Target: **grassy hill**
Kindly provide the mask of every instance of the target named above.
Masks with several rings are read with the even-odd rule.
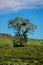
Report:
[[[12,47],[13,45],[13,41],[11,40],[16,39],[14,37],[8,34],[0,34],[0,47],[4,47],[8,46]],[[41,45],[42,47],[43,43],[43,40],[39,39],[28,39],[27,46],[30,45]]]
[[[0,47],[12,46],[12,39],[13,37],[11,35],[5,34],[0,34]]]
[[[24,47],[20,47],[8,48],[0,48],[0,65],[43,65],[43,46],[38,46],[32,45],[34,46]]]
[[[12,42],[13,38],[16,39],[14,37],[8,34],[0,34],[0,65],[43,65],[43,40],[37,39],[28,39],[27,46],[23,47],[14,47],[13,49],[13,40]]]

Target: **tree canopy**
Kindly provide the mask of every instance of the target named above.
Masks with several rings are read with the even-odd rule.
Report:
[[[9,20],[9,28],[12,28],[15,32],[16,30],[15,37],[17,37],[21,40],[25,40],[23,41],[27,42],[28,34],[29,33],[33,33],[36,27],[36,26],[29,21],[29,20],[22,18],[17,17],[14,19]],[[22,43],[21,41],[20,43]]]

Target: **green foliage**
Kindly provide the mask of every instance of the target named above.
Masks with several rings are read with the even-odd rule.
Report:
[[[19,41],[21,46],[23,43],[22,42],[26,43],[27,41],[27,37],[29,32],[30,33],[34,32],[34,30],[36,26],[34,24],[30,23],[30,21],[26,19],[16,17],[15,19],[9,20],[9,28],[12,28],[15,32],[16,30],[15,37],[16,37],[20,39]]]

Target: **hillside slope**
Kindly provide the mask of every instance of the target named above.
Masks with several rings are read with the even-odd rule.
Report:
[[[11,48],[13,45],[13,41],[11,40],[16,39],[14,37],[8,34],[0,34],[0,47],[10,46]],[[28,39],[27,45],[39,45],[43,46],[43,40],[39,39]]]
[[[7,34],[0,34],[0,65],[43,65],[43,45],[42,47],[43,43],[43,40],[32,39],[28,39],[27,45],[29,46],[27,47],[28,46],[23,47],[12,47],[13,45],[13,41],[12,43],[13,38],[16,39],[12,36]],[[9,46],[9,47],[8,48],[8,46]],[[4,47],[4,48],[3,49],[3,47]]]
[[[20,47],[8,48],[0,48],[0,65],[43,65],[43,46],[38,46],[32,45],[34,46],[24,47]]]

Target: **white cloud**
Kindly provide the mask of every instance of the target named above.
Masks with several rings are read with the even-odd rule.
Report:
[[[43,0],[0,0],[0,12],[4,12],[17,11],[23,9],[27,9],[25,8],[30,9],[39,8],[43,8]]]

